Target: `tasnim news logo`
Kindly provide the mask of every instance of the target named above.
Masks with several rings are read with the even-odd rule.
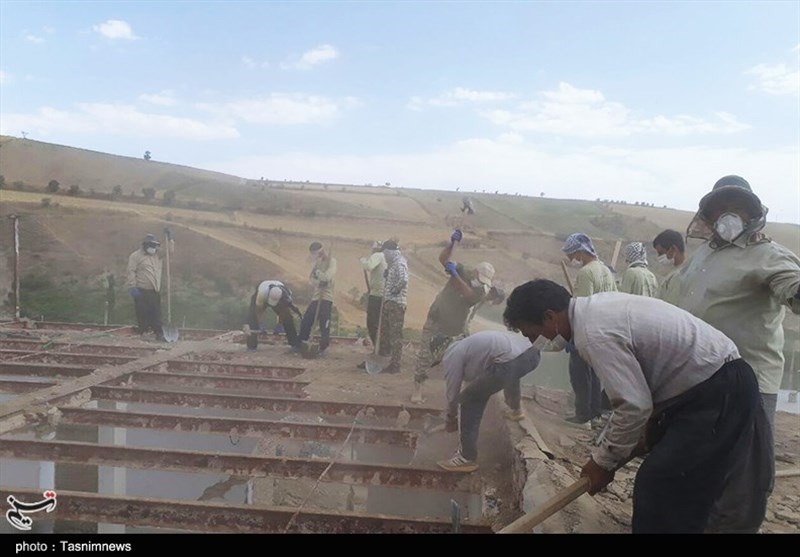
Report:
[[[43,492],[44,499],[34,503],[26,503],[19,500],[13,495],[8,495],[7,500],[11,507],[6,513],[6,519],[11,525],[19,530],[26,531],[30,530],[34,520],[26,515],[34,513],[44,510],[49,513],[55,510],[57,504],[56,497],[56,492],[52,490],[48,490]]]

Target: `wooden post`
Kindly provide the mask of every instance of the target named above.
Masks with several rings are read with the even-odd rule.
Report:
[[[20,251],[19,238],[19,215],[13,214],[8,217],[12,220],[13,232],[14,258],[14,276],[13,280],[14,298],[14,316],[17,321],[20,319],[20,289],[19,266]]]

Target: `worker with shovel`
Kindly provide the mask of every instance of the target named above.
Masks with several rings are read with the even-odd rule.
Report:
[[[277,316],[279,322],[285,331],[287,343],[293,348],[297,347],[299,343],[293,313],[301,317],[300,310],[294,305],[291,291],[282,282],[275,280],[265,280],[259,284],[251,298],[248,314],[248,322],[244,328],[246,338],[247,348],[254,351],[258,345],[258,332],[260,328],[260,320],[268,306]]]
[[[375,241],[372,245],[372,254],[367,257],[362,257],[360,261],[363,270],[368,293],[367,312],[366,324],[369,337],[374,348],[377,341],[378,327],[383,299],[384,283],[387,265],[382,249],[383,242],[379,241]],[[364,369],[365,362],[356,366],[360,369]]]
[[[540,351],[523,337],[506,331],[493,331],[487,330],[454,340],[443,335],[436,335],[431,341],[431,350],[434,366],[441,362],[445,370],[447,407],[446,412],[445,430],[451,433],[460,430],[460,448],[452,458],[437,463],[444,470],[463,472],[471,472],[478,469],[477,459],[478,453],[477,444],[480,425],[485,408],[491,396],[502,389],[508,410],[504,416],[517,422],[525,418],[521,406],[521,394],[520,379],[535,369],[540,362]],[[462,390],[462,383],[468,384]]]
[[[387,263],[386,277],[383,298],[383,303],[380,321],[380,346],[379,355],[384,356],[390,356],[390,364],[381,371],[384,373],[399,373],[401,364],[403,331],[404,320],[407,304],[408,282],[409,275],[407,260],[402,254],[395,240],[389,240],[383,243],[383,253]]]
[[[126,285],[133,300],[137,322],[137,332],[142,335],[149,331],[154,332],[157,341],[166,341],[162,325],[160,290],[161,286],[162,265],[163,261],[158,251],[161,244],[153,234],[147,234],[142,242],[141,248],[130,254],[128,261],[126,277]]]
[[[611,292],[573,298],[565,288],[551,281],[538,278],[515,288],[508,300],[503,320],[510,329],[519,331],[541,350],[560,351],[570,345],[595,371],[614,408],[607,429],[580,474],[588,480],[587,492],[593,496],[614,480],[614,470],[633,455],[645,455],[634,482],[632,527],[633,533],[702,533],[708,524],[714,506],[731,483],[751,486],[747,499],[741,503],[750,521],[749,527],[757,530],[765,515],[767,498],[774,477],[767,437],[758,434],[767,418],[760,401],[756,376],[748,362],[741,358],[736,345],[720,331],[677,307],[654,298]],[[737,477],[747,474],[746,483]]]
[[[495,272],[494,267],[488,262],[479,263],[474,269],[455,263],[451,259],[456,244],[460,242],[463,236],[461,230],[456,229],[451,235],[450,240],[439,255],[439,260],[450,278],[430,306],[426,321],[423,327],[421,342],[417,353],[414,386],[411,401],[415,403],[423,402],[422,386],[426,380],[432,362],[429,345],[432,338],[437,334],[454,337],[464,332],[470,309],[483,300],[490,290]]]
[[[336,270],[336,260],[325,250],[320,242],[316,241],[309,245],[309,257],[313,265],[309,278],[314,288],[312,299],[302,318],[299,337],[300,352],[314,356],[323,355],[330,342],[330,326]],[[318,347],[312,345],[309,341],[314,325],[319,322],[321,338]]]

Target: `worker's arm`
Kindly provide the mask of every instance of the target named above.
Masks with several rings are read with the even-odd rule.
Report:
[[[362,268],[368,271],[371,271],[378,267],[384,259],[383,253],[374,253],[367,257],[361,258]]]
[[[443,249],[439,256],[439,260],[442,265],[445,266],[447,262],[451,260],[451,257],[456,243],[461,241],[462,237],[463,237],[462,232],[457,228],[451,235],[449,244]]]
[[[126,274],[126,285],[129,289],[136,287],[135,281],[135,277],[138,260],[138,253],[134,252],[129,258]]]
[[[764,264],[758,266],[758,272],[762,274],[765,282],[769,287],[777,300],[786,305],[796,314],[800,313],[800,259],[793,253],[779,244],[771,244],[769,254]]]
[[[461,386],[463,381],[465,360],[459,351],[451,351],[446,353],[442,363],[445,370],[447,406],[446,413],[446,417],[447,421],[451,426],[448,430],[457,430],[458,408],[459,403],[458,400],[461,390]],[[451,427],[455,424],[455,429]]]
[[[592,295],[594,291],[594,281],[591,272],[584,266],[578,273],[576,279],[573,293],[574,297],[583,297]]]
[[[445,272],[451,276],[450,281],[456,289],[460,296],[471,305],[478,303],[482,298],[481,291],[472,287],[461,275],[465,271],[463,266],[450,261],[445,264]]]
[[[317,274],[317,279],[320,283],[329,282],[335,277],[337,269],[336,259],[331,257],[328,263],[327,269],[323,271],[319,271]]]

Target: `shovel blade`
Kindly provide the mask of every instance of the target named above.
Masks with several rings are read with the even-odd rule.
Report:
[[[377,374],[381,372],[388,365],[390,357],[382,356],[376,354],[372,354],[366,358],[366,369],[367,373],[372,374]]]
[[[315,343],[303,342],[300,347],[300,352],[302,357],[306,359],[312,359],[317,357],[319,353],[319,344]]]
[[[166,341],[171,343],[176,342],[179,338],[179,333],[178,328],[170,324],[167,325],[162,327],[164,337]]]

